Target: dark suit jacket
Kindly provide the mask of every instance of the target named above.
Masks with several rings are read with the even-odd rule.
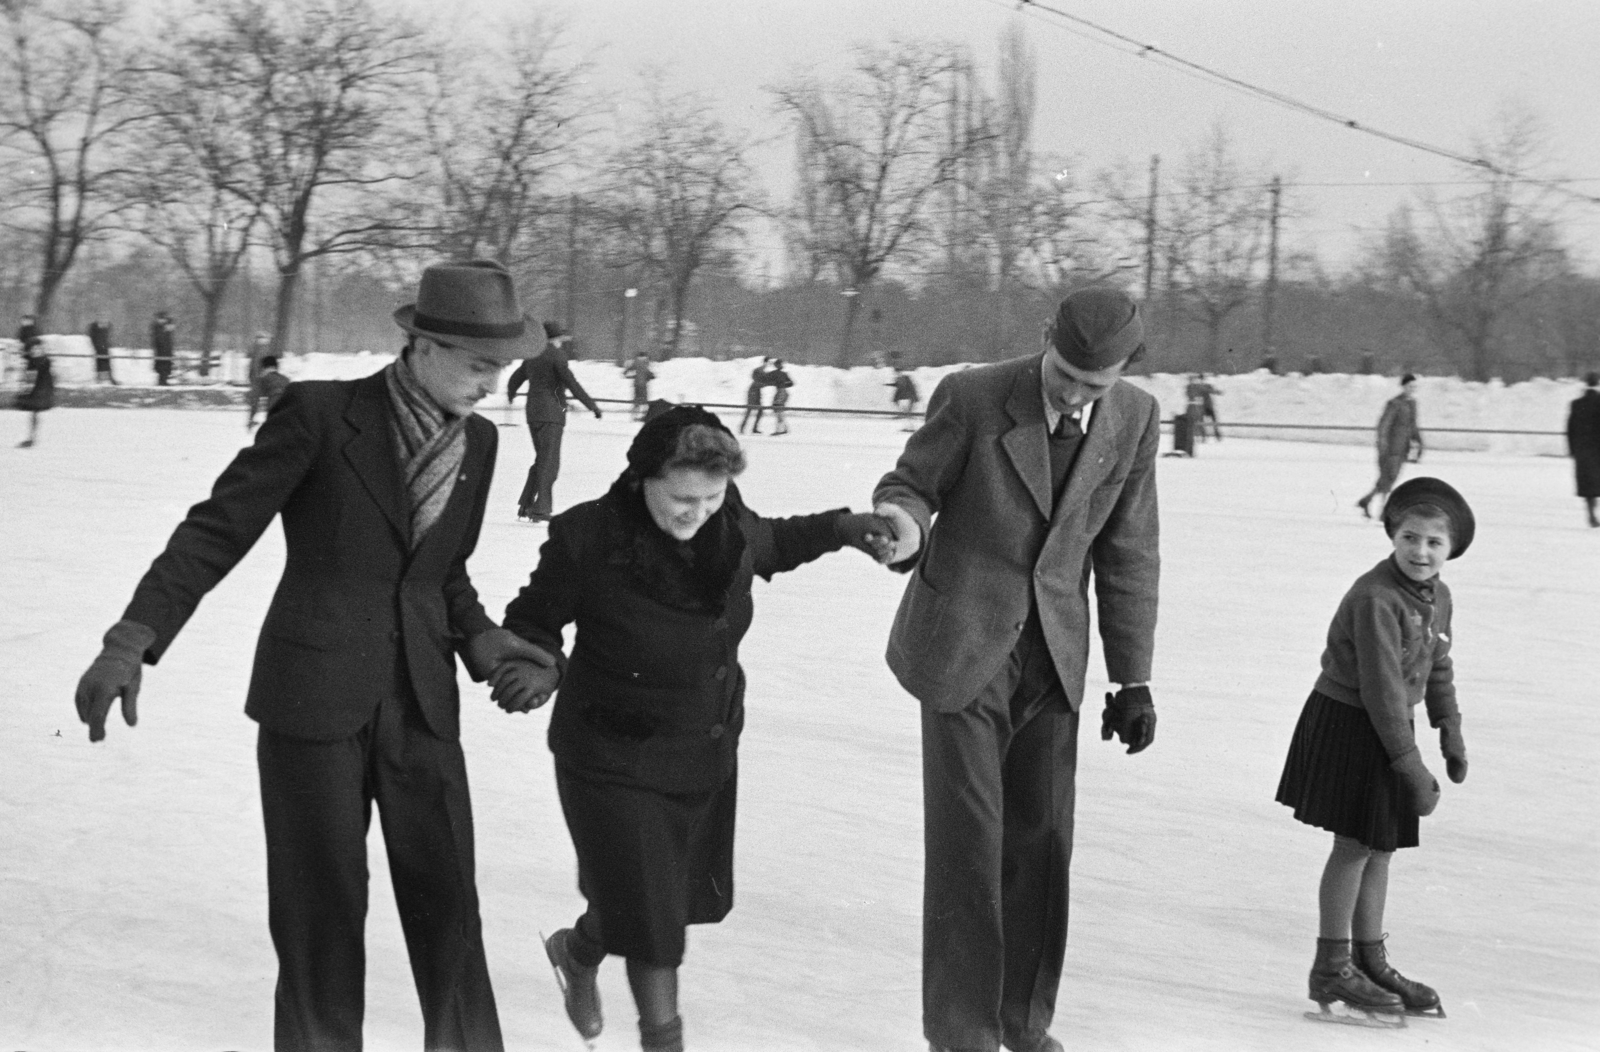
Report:
[[[1088,581],[1094,573],[1099,628],[1110,680],[1121,684],[1150,679],[1159,575],[1159,534],[1155,466],[1159,437],[1159,406],[1153,397],[1120,381],[1098,401],[1059,504],[1053,500],[1038,355],[951,374],[939,384],[929,402],[926,422],[910,439],[896,467],[881,480],[873,498],[902,506],[923,528],[924,541],[891,631],[887,661],[906,690],[937,711],[959,711],[973,700],[999,669],[1019,638],[1035,595],[1041,623],[1062,685],[1074,709],[1081,704],[1089,647]]]
[[[157,662],[206,593],[239,561],[280,511],[287,545],[285,570],[260,631],[246,713],[274,732],[310,740],[332,740],[351,735],[368,721],[381,698],[394,693],[399,669],[408,677],[431,731],[445,741],[459,738],[455,647],[494,625],[484,612],[464,565],[475,546],[493,473],[497,430],[480,416],[469,417],[465,459],[446,509],[414,554],[407,549],[408,521],[384,375],[357,380],[291,383],[257,433],[216,481],[210,498],[194,506],[141,581],[123,617],[152,627],[157,635],[145,661]]]
[[[1600,392],[1589,389],[1571,403],[1566,430],[1569,452],[1575,463],[1578,495],[1586,497],[1600,496]]]
[[[567,391],[577,398],[592,412],[598,412],[598,407],[571,372],[566,350],[552,345],[537,359],[523,359],[508,379],[508,401],[514,398],[521,385],[527,383],[526,418],[529,423],[564,423],[567,411]]]

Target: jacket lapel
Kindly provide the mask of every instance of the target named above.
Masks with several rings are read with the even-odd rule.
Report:
[[[355,394],[346,412],[345,420],[356,433],[344,446],[343,453],[355,473],[398,535],[403,544],[409,532],[401,489],[402,482],[390,427],[386,383],[381,372],[357,382]]]
[[[1001,442],[1014,468],[1031,495],[1042,517],[1050,520],[1052,508],[1048,441],[1044,426],[1045,422],[1038,356],[1022,360],[1005,406],[1014,426],[1001,437]]]

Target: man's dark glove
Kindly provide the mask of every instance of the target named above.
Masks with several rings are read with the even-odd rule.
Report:
[[[1427,816],[1433,812],[1440,800],[1440,788],[1436,779],[1427,768],[1421,758],[1419,750],[1414,746],[1400,756],[1391,761],[1390,767],[1397,777],[1408,807],[1419,817]]]
[[[88,725],[91,743],[105,738],[105,723],[113,701],[120,697],[124,720],[129,727],[137,724],[136,704],[141,682],[141,671],[144,654],[156,639],[155,631],[142,623],[121,619],[103,636],[103,649],[80,679],[74,699],[80,720]]]
[[[1106,705],[1102,715],[1101,740],[1110,740],[1114,732],[1127,749],[1127,753],[1134,754],[1148,747],[1153,741],[1156,723],[1156,715],[1150,689],[1145,686],[1123,687],[1116,694],[1106,693]]]
[[[593,410],[593,414],[596,419],[602,419],[603,415],[601,409],[597,407]]]
[[[465,652],[469,672],[477,682],[488,679],[500,663],[513,660],[529,661],[539,666],[550,667],[555,665],[555,658],[544,649],[523,639],[506,628],[496,627],[484,631],[467,641]]]
[[[1446,761],[1447,775],[1452,782],[1458,784],[1463,783],[1467,775],[1468,763],[1465,744],[1460,728],[1461,718],[1458,714],[1445,718],[1439,725],[1441,751]]]
[[[498,665],[490,676],[493,700],[507,713],[527,712],[542,706],[559,685],[560,674],[558,669],[521,660],[509,660]]]
[[[841,541],[866,553],[880,563],[886,562],[893,553],[895,535],[893,526],[887,519],[875,514],[842,512],[835,521],[836,534]]]

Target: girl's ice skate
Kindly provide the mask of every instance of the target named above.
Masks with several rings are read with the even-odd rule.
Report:
[[[1377,985],[1399,996],[1407,1014],[1443,1018],[1445,1014],[1439,996],[1435,990],[1423,983],[1408,979],[1391,966],[1387,960],[1384,939],[1369,942],[1359,941],[1354,942],[1354,962]]]
[[[1365,975],[1352,961],[1349,940],[1319,939],[1316,959],[1308,981],[1308,997],[1319,1004],[1319,1011],[1304,1013],[1308,1019],[1321,1022],[1334,1022],[1381,1028],[1402,1028],[1406,1026],[1401,996],[1378,985]]]

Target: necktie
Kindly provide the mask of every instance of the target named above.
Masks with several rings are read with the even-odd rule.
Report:
[[[1056,438],[1079,438],[1083,435],[1078,414],[1062,414],[1053,433]]]

